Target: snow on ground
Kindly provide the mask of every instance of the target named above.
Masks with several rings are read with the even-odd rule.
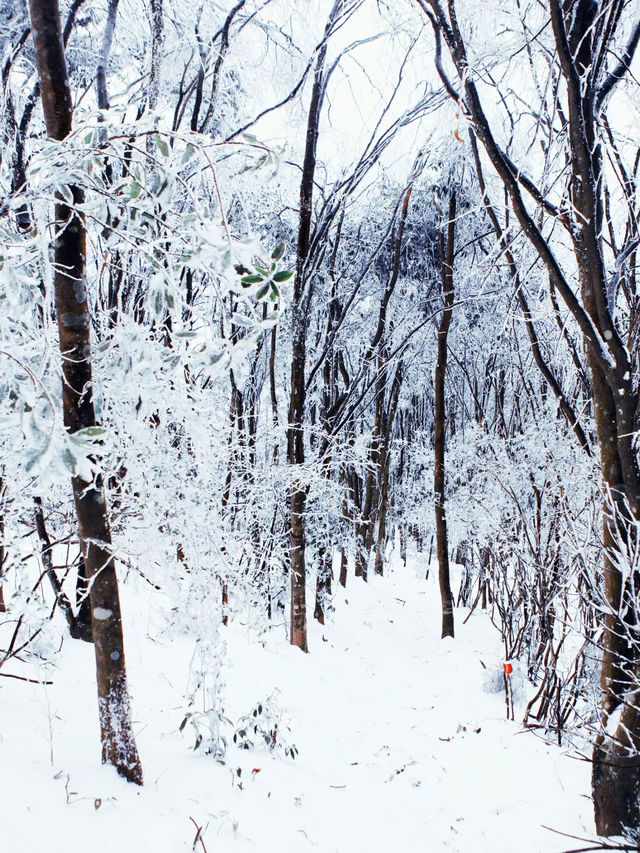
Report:
[[[335,613],[325,629],[314,623],[310,631],[310,656],[288,646],[282,628],[260,638],[238,623],[227,628],[228,664],[224,669],[226,713],[242,715],[277,689],[284,733],[300,752],[296,760],[262,750],[229,749],[226,766],[193,751],[193,732],[178,733],[193,642],[154,631],[152,591],[149,587],[125,596],[125,638],[137,736],[145,771],[145,787],[127,785],[109,768],[100,766],[92,648],[78,642],[66,641],[50,687],[0,678],[0,820],[2,853],[72,853],[88,850],[95,853],[260,851],[338,853],[393,850],[528,853],[565,850],[582,846],[544,827],[583,837],[593,837],[588,764],[519,725],[505,719],[504,694],[499,691],[502,661],[498,634],[478,610],[464,626],[464,612],[457,611],[457,639],[440,641],[439,601],[434,578],[427,583],[397,565],[390,575],[365,584],[352,578],[335,596]],[[198,825],[202,840],[194,844]]]

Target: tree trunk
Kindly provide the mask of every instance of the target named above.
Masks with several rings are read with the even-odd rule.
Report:
[[[72,483],[82,553],[90,587],[103,763],[111,764],[129,781],[142,784],[142,769],[132,730],[125,664],[119,596],[102,476],[97,474],[93,483],[73,476]],[[85,277],[86,234],[83,219],[60,200],[55,207],[57,237],[55,243],[55,296],[60,348],[62,356],[64,425],[70,434],[96,425],[92,393],[90,334],[90,319]],[[47,133],[56,140],[63,140],[71,130],[72,109],[57,0],[29,0],[35,52]],[[83,203],[82,193],[77,187],[71,187],[75,206]]]
[[[382,575],[384,570],[385,553],[387,542],[387,519],[390,471],[391,442],[399,396],[403,375],[403,365],[401,361],[395,372],[386,412],[383,423],[383,439],[379,471],[379,489],[378,530],[374,569],[376,575]]]
[[[455,230],[456,202],[455,190],[451,189],[446,236],[443,231],[440,238],[441,274],[444,307],[438,332],[437,359],[435,374],[434,499],[438,564],[439,568],[439,583],[442,607],[442,638],[454,636],[453,596],[451,592],[446,514],[445,471],[446,410],[445,393],[445,385],[447,362],[447,338],[451,321],[454,296],[453,271]]]
[[[341,549],[341,558],[340,567],[339,582],[342,587],[346,588],[348,572],[348,559],[346,551],[343,546]]]
[[[109,0],[107,15],[100,55],[96,71],[96,89],[98,105],[99,109],[106,110],[110,108],[107,85],[107,70],[111,48],[115,31],[116,22],[119,0]]]
[[[325,30],[325,37],[317,56],[307,123],[305,153],[300,188],[300,210],[295,277],[291,307],[292,325],[292,357],[287,444],[288,462],[292,470],[292,481],[289,494],[290,516],[291,644],[308,652],[306,608],[305,519],[306,503],[306,487],[297,473],[305,461],[303,424],[305,407],[306,316],[308,283],[306,279],[310,245],[314,180],[319,124],[325,91],[324,67],[326,58],[327,40],[342,8],[342,0],[335,0]]]

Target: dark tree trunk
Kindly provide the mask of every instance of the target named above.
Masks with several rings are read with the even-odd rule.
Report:
[[[328,38],[342,8],[342,0],[335,1],[325,29],[325,37],[317,56],[307,123],[305,153],[300,188],[300,209],[295,277],[291,307],[292,325],[292,355],[287,446],[288,462],[292,469],[292,483],[289,494],[290,520],[291,643],[304,651],[308,651],[306,605],[305,521],[306,503],[306,486],[297,474],[305,460],[304,437],[306,337],[306,314],[308,298],[307,264],[309,257],[312,216],[313,193],[319,125],[325,91],[324,70]]]
[[[341,558],[340,569],[339,582],[342,587],[346,588],[348,572],[348,558],[344,546],[341,550]]]
[[[327,610],[327,605],[330,601],[332,590],[332,553],[330,548],[320,548],[319,562],[317,574],[315,604],[314,613],[314,617],[321,625],[325,625],[325,614]]]
[[[133,734],[126,674],[119,596],[102,476],[98,474],[92,483],[77,476],[71,479],[83,559],[89,580],[96,666],[103,763],[111,764],[129,781],[142,784],[142,769]],[[96,424],[92,393],[90,334],[90,319],[85,276],[86,233],[83,219],[61,201],[55,207],[57,235],[55,243],[55,293],[60,349],[62,356],[64,425],[70,434]],[[36,59],[47,133],[56,140],[63,140],[71,130],[72,108],[57,0],[29,0]],[[83,203],[82,192],[73,186],[72,191],[75,206]]]
[[[383,424],[383,439],[379,471],[379,503],[377,515],[378,529],[374,569],[376,575],[382,575],[384,570],[385,553],[387,542],[387,517],[389,498],[390,463],[391,455],[391,440],[403,375],[403,365],[401,361],[394,375],[386,413]]]
[[[445,236],[444,225],[440,240],[442,295],[444,306],[438,331],[437,360],[435,374],[434,455],[434,498],[439,581],[442,609],[442,637],[454,637],[453,595],[451,591],[446,514],[445,473],[446,413],[445,386],[447,363],[447,338],[452,316],[454,297],[453,269],[454,255],[456,205],[455,190],[451,190]]]

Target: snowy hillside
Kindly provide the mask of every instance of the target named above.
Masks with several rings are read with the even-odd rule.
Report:
[[[313,624],[308,656],[287,644],[283,628],[260,637],[234,622],[227,631],[227,659],[223,667],[225,711],[236,719],[276,692],[283,738],[300,750],[295,761],[278,751],[228,749],[224,766],[192,749],[195,738],[189,725],[179,734],[192,643],[156,625],[154,591],[142,585],[124,600],[125,624],[136,733],[146,772],[142,790],[123,782],[112,768],[100,767],[91,646],[67,640],[53,668],[45,672],[54,684],[43,687],[5,679],[0,682],[0,819],[5,853],[79,853],[89,847],[93,853],[208,851],[317,851],[323,853],[388,850],[529,853],[566,850],[581,845],[551,831],[594,837],[589,789],[589,764],[518,724],[522,709],[516,707],[516,722],[506,721],[499,635],[478,609],[464,626],[459,610],[457,639],[439,640],[439,599],[435,582],[418,579],[416,561],[410,569],[396,564],[389,577],[354,583],[336,594],[333,620],[324,630]],[[37,669],[24,667],[21,673],[39,677]],[[198,825],[203,843],[194,843]]]

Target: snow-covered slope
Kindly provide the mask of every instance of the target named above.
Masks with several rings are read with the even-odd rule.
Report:
[[[485,615],[477,611],[466,624],[458,611],[456,640],[439,640],[439,603],[435,584],[416,578],[414,570],[396,567],[387,578],[373,578],[368,585],[350,578],[348,589],[337,592],[331,624],[311,627],[309,656],[287,645],[283,627],[261,637],[237,621],[226,630],[225,711],[234,720],[276,692],[280,737],[300,750],[296,761],[277,751],[228,749],[225,766],[193,750],[194,736],[189,725],[179,733],[193,642],[155,629],[153,591],[147,586],[125,596],[125,637],[137,735],[145,771],[144,789],[125,784],[111,769],[100,766],[92,648],[67,640],[48,687],[0,678],[0,822],[3,853],[79,853],[225,851],[352,853],[363,851],[476,851],[538,853],[582,846],[552,831],[593,837],[588,764],[518,725],[505,719],[504,694],[500,691],[502,662],[498,636]],[[38,677],[33,665],[19,672]]]

